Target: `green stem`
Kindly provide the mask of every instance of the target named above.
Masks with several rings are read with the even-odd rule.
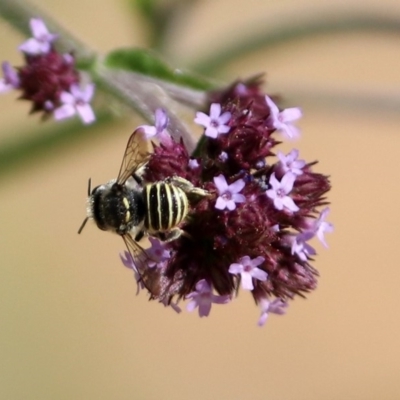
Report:
[[[100,67],[97,70],[96,79],[102,89],[134,109],[148,120],[153,122],[153,117],[156,109],[159,108],[166,110],[169,118],[169,131],[173,138],[178,141],[182,138],[189,152],[193,151],[195,147],[195,138],[190,132],[177,115],[172,108],[170,99],[162,88],[149,80],[144,80],[142,76],[128,71],[108,69]]]
[[[56,150],[68,146],[72,146],[88,140],[88,137],[95,136],[98,138],[99,134],[103,134],[106,130],[98,130],[97,125],[87,126],[83,125],[79,120],[72,120],[61,124],[57,124],[57,129],[50,127],[45,128],[40,124],[31,132],[20,135],[16,132],[14,138],[2,144],[0,148],[0,178],[2,178],[17,167],[26,166],[31,166],[33,162],[39,160],[43,161],[48,157],[54,156]],[[110,125],[116,121],[108,111],[99,111],[97,114],[97,123],[103,125]]]

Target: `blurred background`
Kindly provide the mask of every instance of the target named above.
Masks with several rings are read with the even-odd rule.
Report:
[[[315,264],[321,275],[318,289],[305,300],[296,298],[285,317],[271,316],[263,328],[257,328],[259,311],[247,293],[240,292],[238,299],[227,306],[214,306],[209,318],[199,319],[197,313],[175,313],[137,293],[131,273],[123,267],[117,254],[125,249],[121,240],[88,224],[80,237],[76,233],[84,217],[88,177],[96,185],[116,176],[128,136],[144,120],[134,115],[112,120],[58,146],[50,146],[29,156],[17,156],[2,164],[0,192],[0,399],[112,399],[177,400],[190,399],[295,400],[332,399],[363,400],[400,398],[400,278],[399,209],[400,103],[400,31],[400,3],[396,0],[349,0],[342,2],[303,0],[197,0],[177,17],[163,44],[164,57],[177,67],[194,67],[225,82],[266,71],[266,91],[283,95],[286,105],[303,107],[302,138],[295,144],[304,160],[320,160],[315,170],[332,176],[333,189],[328,198],[332,201],[330,219],[336,231],[328,236],[329,250],[319,247]],[[128,1],[98,0],[70,0],[66,2],[36,0],[36,4],[101,54],[121,46],[148,46],[150,35],[143,20]],[[26,115],[30,105],[15,101],[15,93],[0,96],[0,148],[13,148],[13,144],[31,140],[31,135],[50,135],[54,125]],[[273,38],[274,33],[281,38],[205,69],[207,57],[250,36]],[[5,22],[0,22],[1,58],[20,66],[21,58],[15,49],[24,38]],[[372,21],[365,29],[354,23],[340,30],[325,31],[319,27],[366,19]],[[285,39],[283,28],[299,32]],[[313,23],[317,29],[306,31]]]

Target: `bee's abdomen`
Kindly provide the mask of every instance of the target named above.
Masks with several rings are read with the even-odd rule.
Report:
[[[162,182],[160,182],[153,184],[145,185],[143,192],[147,210],[147,215],[145,221],[145,228],[150,232],[165,232],[170,230],[181,222],[187,215],[189,206],[187,196],[183,190],[176,186]]]

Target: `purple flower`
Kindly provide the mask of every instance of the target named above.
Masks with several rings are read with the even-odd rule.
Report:
[[[123,264],[126,268],[131,269],[134,273],[134,277],[136,281],[137,285],[137,290],[136,294],[139,294],[140,289],[144,289],[145,287],[142,281],[135,264],[131,255],[128,251],[124,251],[125,258],[120,253],[120,257]]]
[[[188,164],[189,168],[191,169],[195,169],[199,168],[200,165],[197,159],[189,159]]]
[[[222,151],[219,156],[218,159],[222,162],[226,162],[228,159],[229,158],[227,153],[224,151]]]
[[[273,188],[266,191],[266,196],[273,200],[275,208],[279,210],[283,210],[285,208],[290,211],[295,212],[299,210],[299,207],[296,205],[291,197],[287,196],[292,190],[295,179],[295,175],[289,172],[282,177],[281,181],[278,181],[275,176],[273,172],[270,178],[269,183]]]
[[[325,221],[325,219],[328,214],[330,210],[329,208],[325,208],[320,214],[319,218],[315,221],[313,228],[314,231],[316,235],[321,242],[325,247],[328,247],[324,237],[324,233],[327,232],[329,233],[333,231],[333,225],[330,223]]]
[[[147,140],[153,138],[151,137],[156,137],[160,140],[160,135],[164,134],[168,124],[168,117],[165,110],[160,108],[158,108],[155,112],[155,125],[153,126],[145,125],[139,126],[138,130],[139,129],[142,129]]]
[[[245,196],[238,193],[245,187],[245,182],[242,178],[229,185],[228,186],[227,182],[225,178],[222,174],[214,178],[214,182],[216,186],[219,193],[215,206],[218,210],[223,210],[227,208],[231,211],[236,208],[236,203],[242,203],[246,200]]]
[[[59,35],[49,33],[48,29],[42,20],[33,18],[30,21],[30,26],[33,38],[29,38],[26,42],[19,46],[19,50],[27,54],[32,55],[47,54],[50,50],[53,42]]]
[[[258,321],[258,324],[260,327],[264,325],[269,315],[269,313],[273,313],[278,315],[282,315],[286,313],[286,308],[288,307],[288,303],[281,299],[282,298],[277,298],[272,301],[270,301],[266,298],[264,298],[259,300],[259,304],[261,308],[261,313],[260,317]]]
[[[89,124],[95,121],[95,116],[92,108],[89,103],[93,97],[94,91],[94,84],[89,84],[83,89],[77,84],[72,84],[69,92],[62,92],[60,98],[62,105],[54,110],[54,116],[56,120],[60,120],[74,116],[77,112],[84,124]]]
[[[265,257],[257,257],[251,260],[249,256],[245,256],[240,259],[238,263],[234,263],[230,265],[229,270],[230,274],[240,274],[241,278],[242,288],[245,290],[254,290],[253,282],[253,278],[261,281],[265,281],[269,275],[264,271],[257,267],[265,261]]]
[[[213,103],[210,107],[210,116],[202,112],[197,112],[194,122],[205,127],[205,135],[212,138],[217,138],[219,134],[225,134],[229,132],[231,128],[227,124],[231,118],[231,112],[224,112],[221,116],[221,105],[218,103]]]
[[[17,71],[7,62],[3,62],[2,65],[3,74],[4,78],[0,80],[0,93],[4,93],[9,91],[13,89],[17,89],[18,88],[20,84],[20,80]]]
[[[216,295],[212,293],[212,289],[209,283],[204,279],[202,279],[196,283],[196,290],[190,293],[185,297],[192,300],[187,304],[187,309],[190,313],[192,311],[197,307],[199,307],[199,316],[201,317],[208,316],[210,312],[212,303],[219,304],[227,304],[230,300],[230,295]]]
[[[148,267],[151,268],[158,266],[163,267],[162,263],[170,258],[170,251],[166,249],[166,245],[162,242],[156,238],[149,236],[149,240],[152,246],[148,249],[146,251],[147,255],[152,259],[148,261]]]
[[[290,172],[295,175],[302,175],[303,173],[302,169],[306,164],[304,160],[297,160],[299,153],[298,149],[294,149],[285,156],[282,152],[278,151],[277,155],[279,162],[277,166],[277,170],[283,175]]]
[[[266,124],[270,124],[274,128],[282,132],[287,138],[291,139],[296,137],[300,134],[298,128],[292,125],[291,122],[295,121],[301,117],[302,115],[300,108],[290,108],[280,111],[276,105],[269,96],[265,96],[266,103],[270,109],[270,115]]]
[[[314,232],[308,231],[304,232],[300,233],[293,238],[292,239],[291,254],[295,254],[303,261],[307,261],[309,257],[315,255],[316,253],[315,249],[306,242],[314,236]]]

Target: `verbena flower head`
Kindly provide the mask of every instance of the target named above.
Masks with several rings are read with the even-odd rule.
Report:
[[[0,93],[13,89],[19,90],[21,94],[20,99],[32,101],[31,113],[42,113],[44,119],[54,115],[57,120],[71,117],[77,113],[85,124],[91,123],[96,119],[89,103],[93,97],[94,85],[89,83],[84,89],[80,87],[81,76],[75,66],[75,61],[72,54],[62,54],[57,51],[54,45],[58,35],[50,33],[42,20],[38,19],[31,19],[30,25],[33,36],[18,47],[24,56],[25,65],[14,68],[7,62],[3,62],[2,66],[3,72],[3,78],[0,82]],[[53,114],[56,109],[57,114]]]
[[[211,109],[209,113],[198,111],[194,121],[204,127],[204,133],[194,153],[190,155],[182,141],[176,142],[170,137],[153,144],[154,151],[150,154],[143,176],[145,183],[159,182],[175,176],[184,178],[195,186],[208,192],[208,196],[188,196],[190,204],[189,214],[179,226],[185,232],[176,239],[162,244],[162,255],[166,250],[168,255],[154,268],[154,261],[149,256],[146,266],[140,271],[141,279],[150,293],[150,297],[166,305],[188,300],[187,309],[191,311],[197,308],[201,317],[209,315],[212,304],[225,304],[234,299],[241,287],[252,295],[255,301],[261,307],[260,326],[264,324],[269,314],[283,314],[290,300],[316,289],[318,272],[311,264],[316,253],[310,242],[318,237],[324,244],[324,233],[332,230],[332,226],[324,220],[328,211],[320,209],[327,204],[325,196],[330,188],[328,177],[313,170],[317,162],[302,161],[296,148],[286,155],[276,150],[281,130],[294,137],[291,122],[301,115],[298,111],[282,112],[261,90],[259,80],[236,83],[225,89],[211,93],[205,110]],[[162,123],[156,130],[167,129]]]

